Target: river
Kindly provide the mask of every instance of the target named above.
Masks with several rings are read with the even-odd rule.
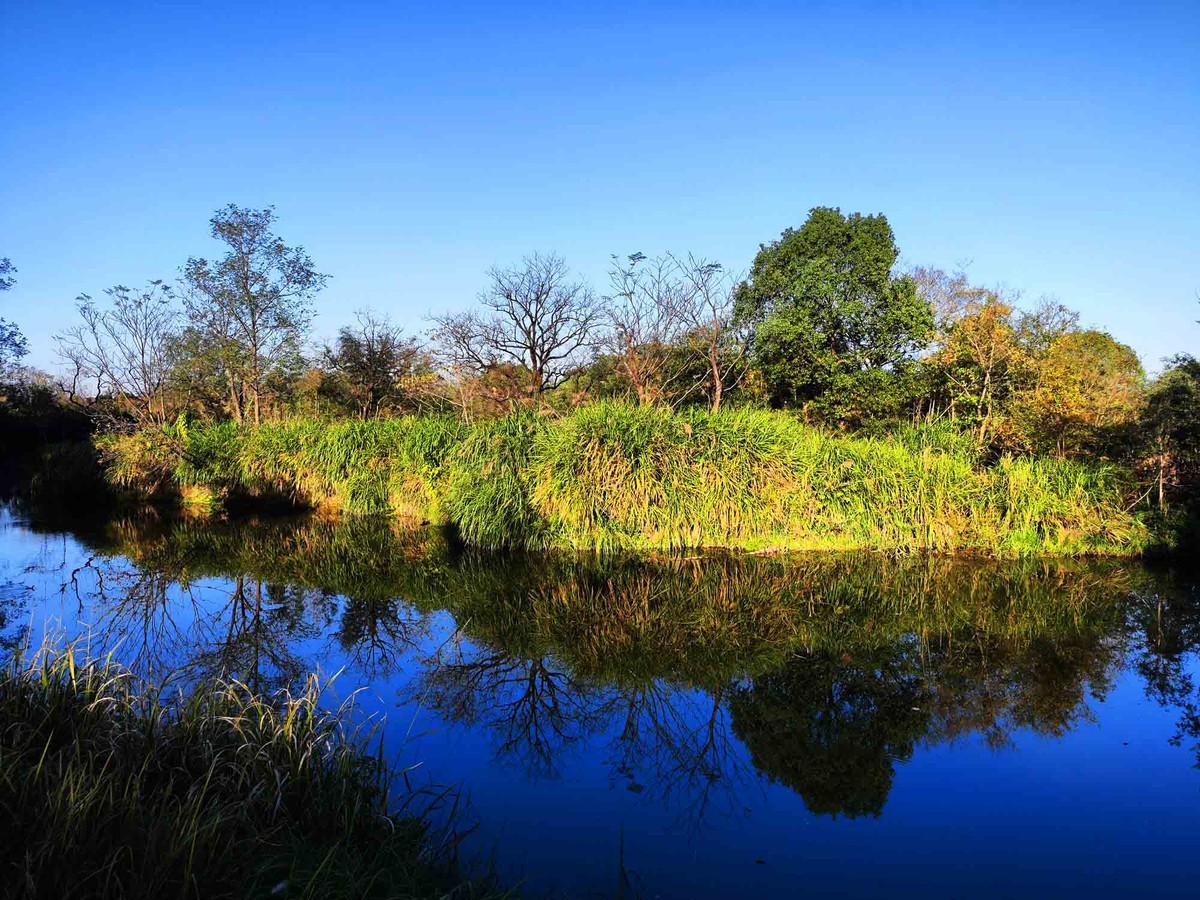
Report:
[[[0,515],[0,639],[7,653],[44,639],[76,639],[151,678],[180,681],[226,672],[264,690],[286,687],[314,672],[333,679],[326,696],[333,705],[351,695],[415,790],[408,808],[431,816],[436,840],[456,840],[460,858],[535,897],[906,896],[1195,895],[1200,874],[1195,838],[1200,821],[1200,593],[1197,579],[1177,569],[1120,561],[893,558],[872,554],[631,556],[514,555],[470,551],[436,528],[408,529],[380,520],[261,519],[204,522],[143,515],[52,524],[9,510]]]

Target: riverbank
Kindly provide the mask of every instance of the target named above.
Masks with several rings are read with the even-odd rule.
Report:
[[[340,515],[378,514],[453,525],[468,543],[484,547],[647,550],[717,547],[747,551],[876,550],[891,552],[966,552],[990,555],[1136,555],[1146,547],[1149,531],[1127,507],[1124,478],[1115,469],[1065,460],[1004,457],[986,464],[961,437],[948,429],[910,429],[887,438],[849,437],[809,427],[788,414],[768,411],[681,412],[600,402],[559,417],[519,414],[470,426],[448,417],[408,417],[369,421],[292,420],[250,428],[184,425],[99,439],[108,479],[141,497],[169,496],[207,512],[233,500],[261,504],[280,499]]]
[[[464,882],[430,847],[424,823],[415,815],[396,811],[391,770],[368,745],[370,735],[351,727],[348,706],[330,713],[319,708],[320,688],[314,679],[299,691],[264,698],[235,680],[218,680],[179,694],[142,682],[114,663],[86,661],[68,649],[44,649],[32,664],[0,671],[0,814],[10,839],[0,843],[0,875],[8,896],[105,897],[478,897],[501,896],[487,885]]]

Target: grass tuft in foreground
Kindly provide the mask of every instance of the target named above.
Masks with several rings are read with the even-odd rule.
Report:
[[[8,838],[0,843],[0,879],[7,896],[72,898],[163,897],[373,897],[402,898],[486,896],[488,888],[457,881],[448,864],[429,858],[425,829],[419,817],[389,813],[392,772],[381,756],[367,752],[368,735],[348,727],[348,708],[326,713],[317,706],[321,691],[314,678],[301,692],[261,698],[233,679],[202,685],[184,696],[142,683],[115,664],[83,661],[71,648],[42,651],[29,664],[13,664],[0,675],[0,817]]]

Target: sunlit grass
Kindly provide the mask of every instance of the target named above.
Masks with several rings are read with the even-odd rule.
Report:
[[[217,495],[285,496],[311,507],[350,515],[379,514],[454,524],[468,542],[486,547],[640,550],[720,547],[754,551],[871,549],[893,552],[969,552],[995,554],[1137,554],[1147,542],[1146,528],[1126,507],[1120,472],[1070,461],[1006,458],[985,466],[970,445],[944,430],[901,429],[893,438],[851,437],[810,428],[787,414],[760,410],[676,411],[599,402],[554,419],[524,413],[469,427],[445,417],[411,417],[365,422],[297,420],[244,430],[227,425],[173,429],[106,439],[102,446],[113,482],[147,492],[205,486]]]

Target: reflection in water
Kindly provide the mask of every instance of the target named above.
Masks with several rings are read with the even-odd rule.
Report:
[[[1183,580],[1173,576],[1160,577],[1153,592],[1140,593],[1130,605],[1130,620],[1136,639],[1136,648],[1132,655],[1132,666],[1145,683],[1146,695],[1160,705],[1177,711],[1177,731],[1171,742],[1178,745],[1189,744],[1193,752],[1196,767],[1200,769],[1200,692],[1192,675],[1187,671],[1186,656],[1200,646],[1200,588],[1194,580]]]
[[[460,548],[436,529],[403,530],[388,521],[265,521],[209,523],[124,520],[86,538],[91,560],[60,577],[63,592],[76,592],[92,642],[146,673],[233,674],[260,689],[290,683],[330,654],[368,680],[397,676],[402,700],[432,711],[443,720],[487,736],[496,759],[534,779],[561,778],[584,747],[601,747],[613,783],[666,804],[688,822],[736,812],[755,771],[798,794],[813,814],[854,817],[882,815],[899,767],[922,748],[974,739],[998,750],[1018,745],[1024,734],[1060,737],[1091,718],[1091,702],[1105,697],[1117,672],[1129,667],[1143,680],[1148,697],[1176,712],[1180,741],[1200,746],[1200,698],[1185,661],[1200,641],[1200,601],[1191,582],[1122,563],[1098,561],[985,561],[860,555],[653,558],[494,555]],[[0,590],[0,625],[11,638],[22,594]]]
[[[797,653],[782,667],[753,679],[751,686],[738,690],[731,701],[734,732],[746,743],[757,769],[800,794],[809,810],[817,814],[880,815],[894,778],[894,763],[910,759],[916,742],[929,732],[929,718],[923,681],[913,659],[916,648],[910,645],[869,651],[856,658],[845,652],[838,658],[823,650]]]
[[[562,759],[573,745],[597,732],[603,720],[604,703],[600,693],[574,677],[566,668],[547,657],[527,658],[492,650],[465,651],[461,644],[451,651],[432,658],[412,692],[445,718],[469,726],[484,726],[496,736],[498,757],[519,764],[527,772],[540,776],[557,775]]]

